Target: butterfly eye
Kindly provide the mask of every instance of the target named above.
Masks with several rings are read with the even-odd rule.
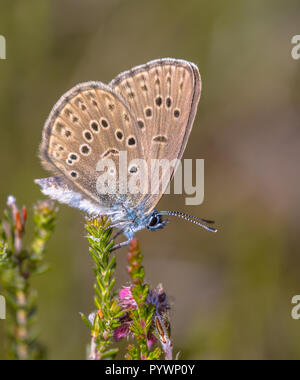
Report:
[[[162,215],[159,215],[157,211],[154,211],[150,217],[149,216],[148,222],[147,229],[155,231],[156,230],[158,230],[164,228],[168,221],[166,220],[164,221],[161,216]]]
[[[151,227],[155,227],[160,221],[158,216],[154,215],[155,216],[152,216],[149,222],[148,226]]]

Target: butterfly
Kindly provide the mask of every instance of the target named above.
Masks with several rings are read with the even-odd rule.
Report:
[[[191,132],[201,92],[201,79],[197,66],[190,62],[176,59],[166,58],[152,61],[120,74],[107,85],[94,81],[78,84],[62,96],[54,106],[45,124],[40,149],[40,156],[43,166],[54,174],[53,177],[35,180],[44,194],[60,202],[79,209],[93,216],[107,216],[111,219],[112,227],[117,227],[128,239],[115,248],[127,245],[138,231],[146,228],[153,231],[163,228],[167,222],[163,217],[167,215],[180,217],[201,226],[210,231],[217,232],[214,228],[210,227],[211,221],[174,211],[157,211],[155,208],[173,177],[175,168],[171,169],[164,181],[160,178],[150,184],[155,191],[135,193],[116,191],[112,193],[99,193],[96,188],[99,175],[97,165],[100,159],[111,159],[114,163],[118,174],[121,170],[120,153],[126,151],[129,160],[143,159],[149,167],[152,159],[181,159]],[[127,175],[134,175],[138,168],[130,169]]]

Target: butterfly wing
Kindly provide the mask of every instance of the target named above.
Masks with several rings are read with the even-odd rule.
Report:
[[[120,74],[120,75],[109,84],[115,92],[125,100],[139,127],[139,138],[145,149],[144,157],[148,160],[148,169],[152,174],[159,169],[160,161],[152,162],[153,159],[159,160],[166,159],[170,162],[181,158],[184,152],[192,127],[196,113],[201,91],[201,79],[197,66],[187,61],[171,59],[161,59],[153,61]],[[154,175],[149,176],[149,186],[151,190],[143,199],[146,213],[150,213],[156,205],[167,187],[174,174],[174,167],[169,171],[165,171],[157,181]]]
[[[88,82],[76,86],[61,97],[53,109],[45,125],[40,150],[40,157],[45,168],[52,171],[55,175],[54,180],[43,180],[39,183],[45,193],[48,192],[52,197],[76,207],[91,210],[90,204],[82,201],[90,202],[94,205],[95,213],[107,214],[113,207],[117,208],[126,203],[130,207],[134,207],[138,201],[134,198],[138,195],[121,194],[116,191],[110,194],[99,194],[97,185],[100,174],[98,165],[100,160],[109,159],[113,161],[116,169],[114,174],[119,173],[119,156],[122,151],[126,151],[128,155],[128,161],[142,156],[143,148],[137,137],[138,127],[130,111],[119,96],[114,93],[111,88],[99,82]],[[81,200],[75,203],[74,199],[78,199],[78,194],[83,195]],[[62,183],[67,187],[63,188]],[[62,196],[65,191],[65,198]]]
[[[65,181],[63,177],[56,176],[47,178],[35,180],[35,183],[39,185],[43,194],[49,197],[62,203],[79,209],[89,214],[104,215],[112,215],[114,214],[113,210],[102,206],[94,202],[90,199],[79,192],[69,183]]]

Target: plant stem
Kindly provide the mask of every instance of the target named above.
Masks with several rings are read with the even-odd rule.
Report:
[[[27,218],[27,210],[24,206],[21,213],[18,207],[15,198],[11,196],[8,200],[8,205],[11,212],[4,212],[4,219],[0,224],[0,270],[0,282],[5,292],[6,299],[8,304],[8,316],[7,327],[10,349],[10,356],[17,360],[38,359],[42,358],[44,354],[44,350],[37,341],[37,334],[34,327],[36,319],[37,300],[36,291],[30,288],[30,280],[33,275],[44,273],[48,268],[43,262],[46,244],[54,228],[56,216],[56,210],[53,202],[49,201],[37,202],[34,208],[34,222],[35,228],[34,239],[30,249],[24,249],[22,240],[24,235]]]
[[[105,218],[97,218],[99,219],[87,220],[86,229],[88,233],[87,237],[90,245],[90,253],[95,264],[94,272],[96,283],[94,287],[96,294],[94,301],[97,311],[88,318],[81,314],[83,320],[89,328],[91,332],[91,341],[89,359],[91,360],[114,359],[118,353],[118,349],[111,349],[113,342],[113,337],[114,329],[120,325],[119,318],[124,314],[116,300],[115,281],[116,256],[110,252],[114,242],[110,241],[112,230],[109,226],[109,221]]]

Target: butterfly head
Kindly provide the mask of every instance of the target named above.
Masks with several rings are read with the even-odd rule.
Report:
[[[158,211],[154,210],[147,220],[147,229],[153,231],[164,228],[168,222],[168,220],[163,220],[162,215],[160,215]]]
[[[193,216],[179,212],[175,211],[160,211],[154,210],[150,215],[146,221],[146,228],[153,231],[158,230],[163,228],[167,225],[168,221],[163,219],[163,216],[173,216],[178,217],[193,223],[209,231],[213,232],[217,232],[217,229],[214,228],[208,225],[214,224],[214,222],[213,221]]]

